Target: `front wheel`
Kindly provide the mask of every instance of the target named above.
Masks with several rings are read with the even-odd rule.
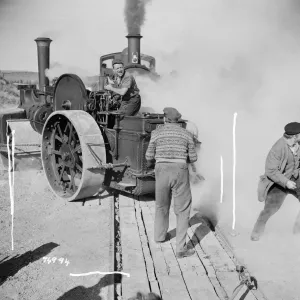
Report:
[[[106,162],[106,157],[105,144],[100,130],[97,123],[89,114],[84,111],[78,110],[71,110],[69,111],[58,111],[51,114],[45,123],[42,135],[42,162],[51,190],[58,196],[69,201],[82,199],[93,196],[98,193],[101,188],[105,178],[105,169],[101,168],[101,164]]]

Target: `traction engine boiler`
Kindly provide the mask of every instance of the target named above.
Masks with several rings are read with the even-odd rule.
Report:
[[[126,72],[148,76],[155,80],[159,78],[155,71],[155,58],[140,53],[140,43],[141,35],[128,34],[128,47],[121,52],[113,53],[100,57],[100,74],[97,88],[92,91],[88,90],[81,79],[76,74],[63,74],[51,86],[45,74],[45,70],[49,68],[49,54],[51,39],[47,38],[39,38],[35,40],[37,44],[39,83],[39,87],[21,84],[17,86],[20,91],[20,102],[18,107],[3,112],[0,116],[0,145],[6,143],[8,134],[11,143],[12,130],[15,130],[16,140],[22,139],[26,141],[33,137],[41,146],[40,155],[44,171],[51,189],[56,195],[69,201],[91,197],[108,187],[136,195],[140,195],[155,192],[155,178],[153,169],[147,169],[145,155],[152,132],[158,124],[163,124],[163,114],[140,113],[136,116],[123,116],[119,114],[111,95],[108,91],[104,90],[105,77],[112,74],[111,61],[117,57],[124,62]],[[0,154],[3,161],[8,160],[8,155],[5,151],[1,150]],[[186,122],[182,121],[181,125],[185,127]],[[17,129],[15,124],[22,124]],[[30,125],[30,133],[27,132]]]

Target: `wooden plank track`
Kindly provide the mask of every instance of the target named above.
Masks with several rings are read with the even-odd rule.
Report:
[[[144,224],[143,218],[140,206],[139,205],[135,205],[137,221],[140,236],[144,255],[147,270],[148,278],[150,284],[150,288],[154,293],[159,294],[160,294],[159,284],[157,278],[155,268],[152,257],[149,247],[149,243],[148,238]]]
[[[163,300],[198,300],[202,299],[221,300],[230,299],[234,290],[240,282],[234,262],[209,227],[199,216],[195,215],[191,218],[188,233],[188,246],[194,248],[196,252],[192,257],[177,259],[176,254],[176,217],[171,206],[169,231],[171,235],[171,240],[157,245],[154,240],[154,227],[155,201],[145,197],[136,200],[120,195],[119,200],[121,233],[123,272],[130,273],[131,277],[122,279],[122,299],[127,299],[139,291],[146,293],[151,291],[161,296]],[[244,286],[234,299],[238,300],[245,299],[249,300],[262,299],[256,296]]]
[[[227,254],[235,264],[236,265],[242,265],[239,259],[236,254],[235,254],[233,249],[227,239],[221,228],[217,225],[215,228],[214,233],[214,235],[219,242],[222,247]],[[262,291],[258,285],[257,289],[252,290],[252,292],[255,297],[255,299],[267,300],[267,298]]]
[[[156,244],[153,239],[154,235],[153,218],[151,212],[148,207],[146,202],[140,201],[139,203],[141,208],[143,217],[145,221],[145,228],[147,233],[150,249],[153,259],[160,288],[161,295],[164,300],[179,299],[191,299],[187,288],[184,281],[180,278],[181,272],[179,268],[172,248],[169,243],[161,244]]]
[[[126,299],[132,296],[135,291],[146,291],[150,290],[149,285],[146,269],[145,262],[143,255],[142,246],[140,239],[136,218],[134,204],[134,199],[119,195],[119,204],[120,224],[121,234],[122,256],[122,263],[123,271],[130,274],[130,277],[123,277],[122,282],[122,297]]]
[[[115,223],[115,197],[111,195],[109,203],[110,207],[110,213],[111,213],[110,217],[110,221],[112,225],[111,228],[110,241],[110,245],[109,247],[110,251],[109,256],[111,272],[115,271],[116,268],[115,263],[115,233],[116,235],[114,223]],[[113,274],[112,279],[113,282],[108,282],[107,294],[105,299],[114,299],[115,295],[115,277]]]

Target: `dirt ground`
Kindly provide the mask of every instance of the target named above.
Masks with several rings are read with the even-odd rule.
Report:
[[[300,235],[293,235],[292,230],[296,217],[299,212],[299,202],[294,196],[288,195],[281,208],[276,214],[272,216],[267,224],[264,235],[260,240],[255,242],[250,240],[251,232],[258,216],[264,204],[257,200],[256,187],[255,185],[248,187],[242,186],[240,182],[237,188],[235,212],[233,214],[233,200],[231,194],[225,195],[221,204],[219,195],[220,187],[217,182],[216,186],[210,186],[208,182],[203,182],[203,184],[193,189],[193,209],[205,215],[210,216],[214,221],[215,212],[219,211],[215,219],[225,235],[230,245],[241,264],[245,265],[251,273],[257,280],[259,286],[267,298],[273,300],[300,300],[300,294],[299,276],[300,272]],[[212,190],[216,190],[216,199],[210,196]],[[234,230],[231,229],[234,223]],[[235,223],[233,221],[235,215]]]
[[[227,237],[237,256],[241,262],[247,265],[252,274],[256,277],[261,288],[268,299],[296,300],[300,300],[300,287],[299,283],[300,265],[300,236],[292,233],[293,225],[299,210],[299,202],[292,196],[288,196],[282,207],[269,221],[266,227],[264,236],[259,241],[255,242],[251,241],[250,237],[253,226],[260,211],[263,207],[263,203],[259,203],[254,197],[254,208],[252,212],[243,212],[237,208],[235,231],[232,231],[232,218],[228,217],[233,214],[223,212],[227,217],[220,221],[220,225],[225,232]]]
[[[111,271],[109,264],[110,223],[109,204],[111,197],[103,198],[100,206],[98,200],[89,201],[84,204],[80,202],[72,203],[63,202],[52,194],[48,186],[42,171],[29,170],[22,172],[15,172],[14,223],[14,248],[12,252],[11,235],[11,208],[8,175],[0,167],[0,220],[1,224],[0,237],[0,299],[38,300],[71,299],[106,299],[107,288],[111,279],[110,275],[71,276],[70,273],[78,274],[96,271],[105,272]],[[53,260],[47,262],[43,257],[51,258]]]
[[[107,289],[111,277],[107,275],[96,275],[73,277],[69,273],[85,273],[95,271],[109,272],[109,250],[110,232],[109,197],[101,200],[101,206],[97,200],[89,201],[84,204],[80,202],[71,203],[63,202],[51,193],[42,171],[30,170],[15,173],[14,249],[12,252],[11,237],[11,210],[8,176],[0,165],[0,222],[1,226],[0,263],[0,299],[38,300],[75,299],[107,299]],[[300,237],[292,234],[292,226],[298,212],[298,203],[292,196],[288,196],[280,211],[269,221],[265,235],[258,243],[250,241],[251,229],[262,206],[258,201],[253,202],[252,213],[248,213],[242,206],[237,206],[236,236],[231,236],[231,225],[232,219],[231,206],[223,202],[220,224],[241,262],[245,264],[257,279],[260,286],[268,299],[296,300],[300,299],[300,287],[299,283],[300,265]],[[55,262],[48,263],[42,257],[58,258]],[[61,264],[60,258],[65,259]]]

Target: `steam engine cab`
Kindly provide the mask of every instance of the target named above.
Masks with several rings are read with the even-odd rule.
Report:
[[[159,76],[155,71],[155,67],[156,63],[154,57],[143,54],[140,54],[140,40],[142,36],[137,34],[135,35],[131,34],[126,36],[128,39],[128,47],[121,52],[114,53],[102,56],[100,59],[100,66],[99,89],[103,91],[105,77],[113,74],[112,67],[112,61],[115,59],[121,59],[124,63],[125,67],[125,71],[131,73],[135,72],[139,74],[145,74],[154,79],[160,78]]]

